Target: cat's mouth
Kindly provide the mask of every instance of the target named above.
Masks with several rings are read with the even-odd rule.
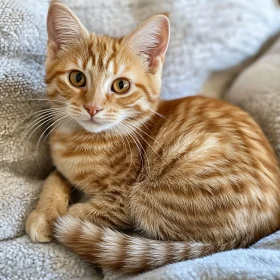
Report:
[[[85,129],[90,132],[98,133],[99,132],[110,129],[114,126],[114,122],[109,122],[111,123],[106,122],[102,122],[102,120],[100,121],[94,118],[90,118],[86,120],[79,121],[80,125]]]
[[[92,118],[89,119],[84,121],[84,122],[88,123],[97,124],[101,124],[94,119]]]
[[[87,119],[83,120],[84,123],[90,124],[103,125],[104,123],[104,121],[102,117],[90,116],[92,117],[90,117]]]

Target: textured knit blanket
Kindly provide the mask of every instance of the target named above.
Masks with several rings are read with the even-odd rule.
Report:
[[[45,25],[48,6],[48,0],[0,0],[0,279],[102,279],[103,275],[77,256],[54,242],[47,244],[33,244],[24,233],[24,223],[27,215],[37,202],[43,180],[52,169],[47,143],[41,135],[47,127],[38,111],[46,107],[44,81],[44,65],[47,38]],[[280,13],[278,5],[275,0],[187,0],[126,0],[122,1],[112,0],[64,0],[74,10],[89,29],[97,33],[118,36],[126,34],[139,23],[155,13],[168,12],[171,22],[171,40],[164,69],[162,97],[170,99],[198,93],[203,83],[211,72],[234,66],[255,54],[263,43],[280,29]],[[280,237],[277,233],[260,242],[255,249],[231,251],[218,254],[201,259],[174,264],[134,277],[134,279],[207,279],[273,279],[280,274],[280,252],[273,249],[279,249]],[[105,279],[121,279],[125,276],[105,272]],[[268,109],[263,120],[270,120]],[[279,143],[280,135],[274,142]],[[40,123],[45,124],[35,130]],[[255,84],[251,79],[248,83]],[[232,96],[238,96],[232,91]]]

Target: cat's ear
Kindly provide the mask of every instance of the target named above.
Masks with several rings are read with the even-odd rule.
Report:
[[[130,50],[134,52],[138,55],[142,56],[144,62],[148,69],[152,72],[156,72],[160,64],[163,63],[169,40],[169,22],[168,18],[164,15],[157,15],[152,17],[145,22],[134,31],[128,38],[128,46]]]
[[[56,1],[52,1],[52,2],[49,8],[47,20],[48,43],[52,45],[54,50],[58,50],[64,47],[68,47],[72,45],[75,40],[85,39],[88,35],[86,28],[82,24],[77,17],[69,8],[62,4]]]

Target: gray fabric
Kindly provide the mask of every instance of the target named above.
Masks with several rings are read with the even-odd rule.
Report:
[[[40,129],[29,139],[32,130],[28,131],[30,120],[36,120],[35,115],[31,116],[29,121],[23,121],[28,115],[46,107],[45,101],[32,99],[44,99],[44,67],[46,40],[45,24],[48,5],[48,0],[0,0],[0,148],[0,279],[100,279],[101,277],[91,266],[64,248],[55,243],[45,244],[33,244],[24,233],[24,223],[27,215],[37,201],[43,180],[50,171],[51,164],[46,143],[41,142],[37,149],[37,143],[40,135],[46,127]],[[124,34],[141,21],[157,12],[170,12],[172,35],[164,75],[163,97],[170,98],[197,93],[203,82],[210,72],[236,64],[255,53],[262,43],[280,27],[279,11],[272,0],[254,0],[250,1],[234,0],[208,0],[144,1],[87,0],[83,1],[67,0],[87,26],[99,33],[108,33],[115,36]],[[161,275],[176,275],[169,273],[187,265],[191,271],[192,264],[202,261],[198,260],[194,262],[187,262],[162,268],[157,278]]]
[[[203,258],[177,263],[173,264],[133,277],[124,276],[109,272],[105,274],[105,280],[165,280],[169,279],[188,280],[206,279],[221,280],[229,279],[242,280],[246,279],[255,280],[265,280],[279,279],[280,275],[280,231],[261,240],[249,249],[234,250],[216,254]]]
[[[274,148],[279,158],[280,158],[280,40],[278,40],[272,48],[262,57],[241,74],[225,97],[226,100],[237,105],[250,113],[261,126]]]

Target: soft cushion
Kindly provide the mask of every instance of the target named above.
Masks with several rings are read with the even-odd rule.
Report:
[[[237,79],[227,94],[225,95],[225,99],[241,107],[252,115],[261,126],[274,148],[279,158],[280,158],[280,38],[266,54],[243,72]]]

